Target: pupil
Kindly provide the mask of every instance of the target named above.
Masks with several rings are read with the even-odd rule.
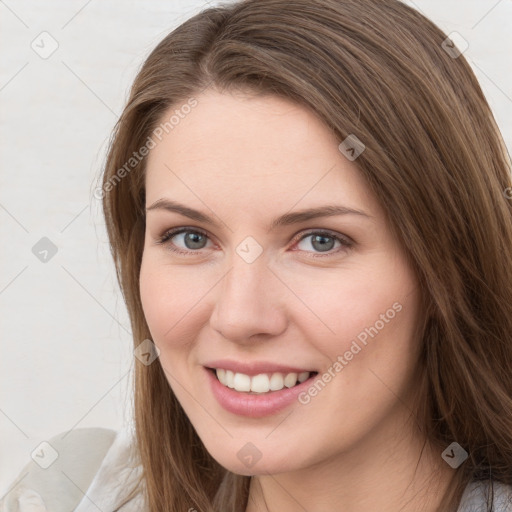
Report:
[[[199,233],[188,233],[186,237],[185,238],[185,242],[186,244],[189,249],[198,249],[202,248],[201,246],[201,242],[197,240],[204,236],[203,235]],[[199,246],[194,245],[199,243]],[[192,245],[191,247],[189,243],[189,241]]]
[[[332,247],[334,243],[334,239],[332,237],[320,235],[316,235],[315,237],[314,235],[312,242],[315,249],[319,249],[321,251],[328,251],[333,248]],[[320,244],[317,248],[315,245],[316,242],[320,242]],[[327,240],[332,242],[325,242]]]

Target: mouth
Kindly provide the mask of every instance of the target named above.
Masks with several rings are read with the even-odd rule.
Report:
[[[252,376],[242,373],[236,372],[222,368],[206,368],[217,380],[221,385],[232,390],[249,395],[260,395],[271,394],[287,388],[293,388],[314,377],[319,373],[315,371],[291,372],[287,373],[275,372],[260,373]]]

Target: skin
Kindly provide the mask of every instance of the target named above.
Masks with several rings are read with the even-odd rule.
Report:
[[[253,475],[247,512],[274,511],[434,511],[453,471],[428,444],[418,465],[424,441],[411,420],[411,393],[416,384],[419,341],[415,333],[421,306],[417,281],[397,240],[392,235],[384,213],[356,167],[338,149],[339,141],[312,112],[279,97],[207,91],[196,97],[198,103],[151,151],[147,160],[146,207],[165,197],[206,213],[220,224],[218,228],[160,208],[147,211],[145,243],[140,277],[141,297],[145,316],[169,383],[209,453],[224,467],[238,474]],[[203,365],[215,359],[264,360],[319,370],[320,375],[350,348],[357,335],[377,322],[397,302],[402,308],[306,405],[295,402],[285,410],[263,418],[247,418],[227,412],[216,401],[208,385]],[[366,212],[368,217],[354,214],[322,217],[269,230],[270,220],[285,213],[334,203]],[[236,253],[237,246],[250,235],[264,251],[250,264]],[[180,233],[163,244],[156,243],[169,229],[183,226],[207,232],[190,243]],[[249,441],[261,452],[261,459],[250,469],[236,455]],[[326,230],[353,241],[348,248],[328,237],[324,246],[317,243],[310,230]],[[172,246],[188,254],[172,253]]]

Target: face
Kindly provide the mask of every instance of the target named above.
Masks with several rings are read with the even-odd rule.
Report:
[[[146,182],[146,234],[140,278],[141,299],[146,320],[160,356],[153,364],[161,364],[171,388],[210,454],[223,466],[238,474],[271,474],[302,469],[387,442],[409,412],[403,401],[414,383],[419,344],[415,334],[419,310],[417,281],[375,198],[371,194],[356,165],[338,150],[339,142],[313,113],[284,99],[207,91],[196,97],[197,103],[158,143],[148,155]],[[330,214],[314,211],[331,206]],[[211,368],[221,369],[218,378]]]

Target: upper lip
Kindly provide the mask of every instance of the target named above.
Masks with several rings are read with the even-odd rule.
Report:
[[[217,360],[206,363],[204,366],[208,368],[229,370],[235,373],[241,373],[250,376],[266,373],[272,373],[276,372],[285,374],[292,373],[312,372],[316,371],[306,368],[302,368],[287,366],[270,362],[260,361],[248,362],[244,362],[229,360]]]

